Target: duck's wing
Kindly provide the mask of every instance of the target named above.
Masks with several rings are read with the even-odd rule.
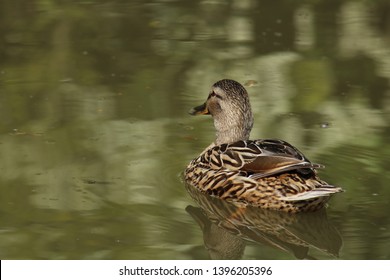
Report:
[[[324,167],[320,165],[312,163],[296,148],[290,144],[282,140],[272,139],[261,139],[257,140],[240,141],[230,144],[225,144],[214,147],[206,152],[205,156],[211,167],[215,169],[223,168],[230,170],[238,170],[248,172],[253,179],[257,179],[281,173],[288,171],[295,170],[303,174],[309,174],[314,172],[314,169]]]

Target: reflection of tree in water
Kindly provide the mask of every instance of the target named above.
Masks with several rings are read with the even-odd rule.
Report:
[[[283,95],[280,88],[272,88],[272,95],[291,99],[293,110],[318,110],[318,106],[332,98],[346,98],[362,94],[378,105],[385,96],[389,76],[390,54],[387,38],[389,19],[385,12],[390,10],[386,1],[373,1],[369,4],[364,4],[359,1],[306,1],[294,4],[290,1],[231,1],[227,3],[215,3],[211,1],[193,1],[177,4],[157,2],[149,5],[141,5],[135,1],[126,4],[115,1],[108,5],[100,1],[60,4],[53,1],[23,1],[29,5],[15,5],[13,1],[3,1],[0,20],[1,26],[8,26],[0,30],[3,40],[0,49],[4,61],[17,68],[8,71],[3,78],[7,80],[40,81],[55,83],[50,85],[39,83],[29,84],[29,89],[43,98],[49,95],[54,87],[62,87],[57,81],[69,81],[77,85],[105,85],[112,93],[123,92],[122,98],[111,104],[123,116],[150,118],[143,110],[129,112],[127,105],[135,99],[141,104],[146,102],[155,116],[177,114],[178,99],[174,97],[179,90],[198,89],[200,84],[208,85],[211,81],[220,79],[222,75],[234,75],[236,79],[254,78],[261,81],[262,87],[267,88],[271,80],[262,80],[265,72],[282,70],[271,67],[258,59],[269,57],[271,64],[278,64],[276,54],[291,53],[298,55],[293,61],[287,61],[285,66],[292,69],[284,81],[297,90],[289,90]],[[162,97],[156,101],[149,96],[157,94]],[[192,92],[201,96],[204,92]]]

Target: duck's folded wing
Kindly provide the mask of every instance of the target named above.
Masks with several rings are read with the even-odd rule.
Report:
[[[266,156],[259,156],[253,161],[244,165],[242,168],[243,171],[246,171],[253,175],[249,176],[254,179],[257,179],[289,171],[293,170],[297,170],[301,173],[305,174],[313,172],[312,169],[319,168],[322,166],[320,165],[309,162],[287,157],[279,156]]]
[[[285,141],[270,139],[264,139],[266,140],[239,141],[232,144],[215,147],[208,153],[208,159],[211,165],[215,168],[225,168],[231,170],[240,170],[248,172],[253,179],[256,179],[293,170],[297,170],[301,173],[311,173],[314,169],[322,167],[321,165],[312,163],[297,149]]]

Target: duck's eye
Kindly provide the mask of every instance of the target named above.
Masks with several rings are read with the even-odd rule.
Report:
[[[222,99],[222,97],[214,92],[215,91],[212,91],[209,96],[209,98],[214,97],[218,97],[216,98]]]

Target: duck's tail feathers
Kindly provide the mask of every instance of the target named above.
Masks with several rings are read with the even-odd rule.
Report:
[[[279,200],[288,201],[300,201],[313,199],[321,197],[325,197],[330,196],[336,193],[343,192],[343,191],[340,187],[336,187],[331,185],[324,185],[319,188],[314,189],[309,191],[279,198],[281,199]]]

